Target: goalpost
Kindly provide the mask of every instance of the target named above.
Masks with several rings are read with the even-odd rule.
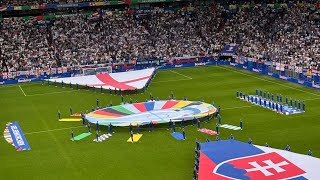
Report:
[[[81,69],[80,74],[84,75],[82,76],[93,75],[107,73],[112,73],[112,66],[108,66],[106,67],[89,68],[83,68]]]

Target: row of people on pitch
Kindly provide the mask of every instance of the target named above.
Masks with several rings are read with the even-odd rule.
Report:
[[[154,131],[155,123],[152,121],[151,120],[149,124],[148,122],[148,128],[149,132],[150,132]],[[140,134],[140,125],[138,122],[136,126],[137,130],[137,133]],[[133,131],[133,126],[130,122],[129,127],[129,132]]]
[[[262,97],[246,96],[248,95],[243,94],[243,95],[239,97],[241,98],[248,101],[253,103],[258,104],[261,106],[267,107],[267,108],[282,112],[283,112],[283,108],[284,106],[282,102],[281,101],[275,102],[271,99],[262,99]],[[305,111],[305,105],[303,101],[301,104],[300,100],[294,100],[294,105],[292,100],[290,97],[290,104],[288,104],[288,99],[286,96],[286,104],[291,107]],[[267,106],[267,101],[269,101],[268,105]]]
[[[304,102],[300,102],[300,100],[295,100],[297,99],[292,100],[292,98],[289,99],[286,95],[285,100],[285,104],[291,107],[296,107],[294,108],[300,109],[304,111],[305,111],[305,104]],[[273,101],[275,101],[274,96],[275,95],[268,93],[270,92],[262,92],[262,90],[260,90],[260,94],[258,89],[256,89],[256,96],[260,96],[259,97]],[[244,93],[237,91],[237,97],[239,97],[245,99],[249,97],[249,96]],[[281,94],[277,94],[276,97],[276,102],[279,102],[284,103],[283,100],[283,98]]]

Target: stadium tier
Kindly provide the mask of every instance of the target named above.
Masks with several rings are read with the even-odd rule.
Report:
[[[69,84],[76,85],[86,86],[106,89],[117,90],[121,89],[122,90],[131,90],[140,89],[144,88],[151,79],[155,72],[155,68],[152,68],[148,69],[133,71],[114,73],[105,73],[93,75],[73,77],[61,78],[53,79],[49,79],[46,81]]]

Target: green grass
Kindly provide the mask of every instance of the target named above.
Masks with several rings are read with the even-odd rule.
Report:
[[[70,104],[75,112],[90,110],[96,103],[98,97],[101,104],[105,105],[111,102],[115,105],[120,103],[120,97],[96,92],[82,90],[78,91],[67,88],[48,86],[43,86],[39,83],[19,84],[26,95],[22,92],[18,85],[0,86],[0,127],[4,130],[6,122],[18,121],[31,147],[30,151],[17,152],[3,138],[0,142],[0,173],[2,179],[110,179],[115,180],[134,179],[141,180],[146,179],[159,180],[167,179],[184,180],[192,178],[194,157],[195,139],[205,140],[208,136],[202,133],[197,132],[195,127],[186,127],[186,134],[188,139],[184,141],[176,141],[165,128],[165,125],[156,126],[155,132],[150,133],[142,130],[143,136],[138,143],[126,143],[129,133],[127,128],[115,128],[116,132],[113,137],[101,143],[94,143],[92,135],[80,141],[70,142],[71,126],[76,136],[88,130],[79,122],[58,122],[57,117],[57,110],[61,111],[62,117],[68,117]],[[292,151],[305,154],[310,148],[315,156],[320,157],[319,133],[320,125],[319,116],[320,95],[319,91],[281,80],[279,80],[227,66],[210,66],[206,67],[186,68],[179,69],[158,71],[156,76],[147,92],[139,95],[125,96],[127,102],[131,96],[135,100],[143,101],[149,97],[149,92],[161,99],[167,99],[172,89],[177,99],[181,99],[185,96],[190,100],[204,100],[209,103],[214,102],[222,107],[222,122],[239,126],[240,117],[244,122],[244,131],[234,131],[220,128],[222,139],[228,138],[232,132],[237,140],[247,141],[249,137],[253,139],[254,144],[262,145],[266,143],[273,147],[283,149],[286,144],[290,144]],[[240,100],[234,97],[237,90],[248,93],[254,94],[257,87],[274,94],[278,93],[295,99],[306,100],[307,113],[285,116],[260,107],[253,106],[249,103]],[[203,124],[204,127],[215,129],[215,119],[207,124]],[[182,75],[190,76],[193,79],[188,78]],[[215,140],[215,135],[209,137]],[[106,133],[106,128],[101,129]],[[33,132],[45,131],[38,133]]]

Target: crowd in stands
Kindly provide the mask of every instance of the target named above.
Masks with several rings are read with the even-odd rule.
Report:
[[[21,6],[30,5],[28,6],[37,5],[54,4],[65,4],[70,3],[87,2],[99,2],[104,0],[2,0],[4,1],[0,1],[0,7],[3,6]]]
[[[234,43],[239,44],[238,55],[246,56],[265,61],[281,62],[289,65],[303,67],[307,69],[312,67],[320,70],[320,27],[319,14],[315,11],[305,7],[294,6],[289,8],[276,11],[270,8],[257,8],[240,10],[236,13],[231,13],[219,8],[213,10],[209,8],[204,9],[194,8],[190,13],[184,9],[177,11],[165,11],[161,9],[156,9],[151,12],[137,15],[121,14],[104,16],[94,19],[79,15],[57,18],[49,25],[37,25],[35,20],[26,21],[17,19],[5,19],[0,30],[0,62],[0,66],[10,71],[34,68],[38,68],[98,63],[124,63],[132,60],[154,58],[166,58],[196,56],[211,56],[220,52],[226,44]]]

